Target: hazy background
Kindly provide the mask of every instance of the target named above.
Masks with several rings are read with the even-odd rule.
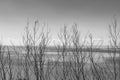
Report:
[[[120,0],[0,0],[0,39],[2,43],[8,45],[12,42],[16,45],[20,45],[22,42],[22,37],[24,30],[25,27],[27,23],[27,18],[29,18],[30,25],[33,26],[34,21],[37,19],[41,22],[39,23],[43,23],[45,22],[50,30],[51,31],[52,39],[57,39],[57,34],[64,24],[70,26],[74,23],[77,23],[81,32],[82,36],[84,36],[89,32],[93,33],[93,37],[94,36],[96,40],[104,40],[104,43],[107,44],[106,42],[108,41],[108,24],[111,24],[112,22],[113,17],[115,14],[118,20],[118,26],[120,21],[119,19],[120,15]]]

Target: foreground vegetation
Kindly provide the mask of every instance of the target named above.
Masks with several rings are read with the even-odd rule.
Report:
[[[16,46],[10,47],[5,46],[1,44],[0,47],[0,80],[119,80],[120,78],[120,60],[119,62],[120,57],[119,53],[117,50],[119,49],[120,37],[119,32],[117,26],[117,22],[118,21],[114,20],[113,24],[109,26],[110,39],[110,43],[108,46],[108,51],[107,53],[109,56],[108,60],[104,55],[99,55],[97,59],[95,59],[96,52],[95,54],[92,49],[96,47],[95,46],[92,34],[90,34],[83,39],[85,40],[81,40],[80,32],[79,32],[77,23],[72,26],[72,32],[69,32],[69,29],[65,26],[64,26],[62,31],[58,34],[59,39],[61,43],[57,46],[55,43],[56,53],[54,58],[49,57],[45,51],[48,46],[50,42],[49,31],[45,31],[45,33],[43,27],[41,31],[39,31],[38,21],[35,21],[35,25],[32,30],[33,30],[32,33],[29,29],[29,22],[27,25],[26,29],[25,34],[23,38],[24,47],[21,47],[16,49]],[[88,49],[88,52],[84,51],[84,48]],[[69,52],[68,49],[73,49]],[[111,47],[113,50],[112,52],[110,49]],[[102,58],[102,62],[100,62],[101,57]],[[100,44],[96,46],[100,47]],[[21,54],[24,53],[24,55]],[[10,51],[12,50],[13,52]]]

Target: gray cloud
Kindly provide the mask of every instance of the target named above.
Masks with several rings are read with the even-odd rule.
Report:
[[[120,17],[120,4],[119,6],[120,0],[0,0],[0,32],[3,32],[3,34],[6,34],[6,37],[10,37],[7,34],[6,29],[10,29],[8,30],[9,34],[11,33],[14,37],[14,34],[12,30],[17,29],[19,30],[15,30],[20,33],[26,25],[25,22],[27,17],[39,17],[44,19],[47,20],[53,33],[57,33],[55,32],[60,28],[56,28],[56,26],[61,26],[61,24],[63,24],[67,22],[70,23],[76,21],[80,24],[80,28],[84,31],[90,29],[94,31],[100,35],[103,35],[100,33],[105,33],[104,27],[108,27],[107,26],[108,23],[111,15],[111,17],[115,14],[119,15]],[[16,38],[18,37],[17,35]],[[103,36],[105,36],[104,34]]]

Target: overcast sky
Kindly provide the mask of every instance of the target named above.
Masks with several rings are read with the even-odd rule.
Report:
[[[76,22],[79,26],[79,29],[83,35],[87,34],[87,32],[91,32],[96,39],[103,39],[107,41],[108,35],[108,24],[112,23],[112,19],[114,15],[116,15],[118,19],[118,22],[120,22],[119,18],[120,16],[120,0],[0,0],[0,37],[1,41],[5,44],[10,44],[10,42],[13,42],[15,44],[20,44],[24,30],[25,27],[27,22],[27,18],[29,18],[31,26],[35,19],[39,19],[40,22],[46,22],[51,30],[51,35],[53,35],[53,37],[55,40],[58,32],[59,32],[60,28],[62,28],[64,24],[69,25],[69,26]]]

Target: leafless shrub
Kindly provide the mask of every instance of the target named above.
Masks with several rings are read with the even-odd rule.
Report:
[[[118,54],[117,50],[119,50],[119,45],[120,41],[119,43],[120,37],[119,39],[120,33],[118,30],[117,25],[117,21],[114,17],[114,22],[110,25],[109,26],[110,42],[110,49],[113,49],[113,52],[110,52],[111,58],[113,60],[111,60],[113,68],[112,67],[113,71],[113,74],[114,80],[116,80],[120,78],[120,61],[119,61],[115,60],[118,58],[116,57],[120,57],[120,55],[118,56],[116,55]]]
[[[2,80],[6,80],[6,75],[7,73],[6,68],[6,64],[5,53],[5,49],[4,51],[5,47],[1,44],[0,45],[0,76]]]

